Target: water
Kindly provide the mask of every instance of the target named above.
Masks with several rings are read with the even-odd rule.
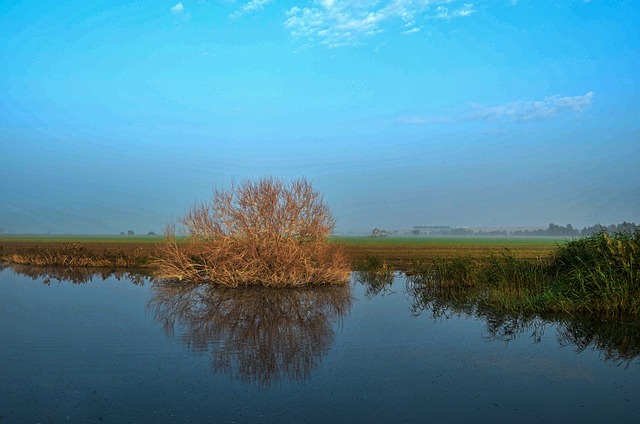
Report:
[[[0,270],[0,423],[165,422],[266,422],[588,422],[635,421],[640,415],[640,364],[637,331],[631,335],[572,322],[549,322],[538,319],[516,320],[471,310],[468,314],[453,312],[453,308],[437,309],[399,275],[387,286],[354,281],[350,287],[308,290],[220,289],[166,286],[128,275],[83,277],[59,272],[55,280],[34,269]]]

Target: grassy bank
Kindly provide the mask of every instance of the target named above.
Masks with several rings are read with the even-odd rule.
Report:
[[[153,257],[158,255],[157,245],[163,237],[153,236],[11,236],[1,236],[0,241],[0,260],[9,263],[24,265],[70,267],[128,268],[143,268],[149,266]]]

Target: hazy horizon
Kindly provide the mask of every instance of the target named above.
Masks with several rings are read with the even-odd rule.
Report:
[[[268,0],[230,1],[156,1],[38,2],[18,0],[2,3],[0,26],[0,228],[4,233],[113,234],[133,229],[136,233],[158,232],[184,214],[194,202],[209,199],[212,189],[229,187],[230,182],[270,175],[287,179],[306,177],[323,196],[337,218],[337,233],[410,228],[419,225],[445,225],[453,227],[545,227],[550,223],[580,227],[640,220],[640,88],[637,81],[640,74],[640,6],[636,1],[418,0],[272,2]]]

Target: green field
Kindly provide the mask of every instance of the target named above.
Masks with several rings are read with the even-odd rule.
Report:
[[[159,235],[36,235],[28,234],[26,235],[0,235],[0,245],[4,244],[23,243],[88,243],[156,243],[163,240],[165,236]]]
[[[369,258],[377,258],[387,262],[392,268],[403,269],[414,261],[454,258],[480,258],[508,251],[512,255],[519,258],[539,258],[548,256],[564,239],[560,238],[540,237],[392,237],[379,238],[359,237],[345,237],[335,236],[330,241],[343,245],[346,253],[354,264]],[[4,235],[0,237],[0,257],[10,261],[11,255],[32,251],[48,249],[54,251],[61,250],[73,244],[82,246],[84,254],[91,255],[115,254],[124,255],[134,255],[139,258],[144,256],[151,257],[157,254],[157,244],[163,242],[163,236],[158,235]]]
[[[385,261],[394,268],[403,268],[413,261],[418,260],[465,258],[479,258],[502,253],[507,251],[515,257],[535,259],[548,256],[564,239],[547,237],[481,237],[393,237],[379,238],[357,237],[335,237],[333,240],[344,245],[346,251],[355,263],[368,258],[378,258]]]

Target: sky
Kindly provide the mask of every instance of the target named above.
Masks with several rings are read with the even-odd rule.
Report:
[[[234,181],[272,176],[288,180],[305,176],[323,196],[337,220],[336,233],[413,228],[419,225],[487,227],[608,224],[640,220],[640,4],[635,0],[311,0],[295,1],[253,0],[23,1],[0,1],[0,232],[93,234],[162,231],[166,224],[177,221],[195,202],[209,200],[213,189],[225,189]]]

